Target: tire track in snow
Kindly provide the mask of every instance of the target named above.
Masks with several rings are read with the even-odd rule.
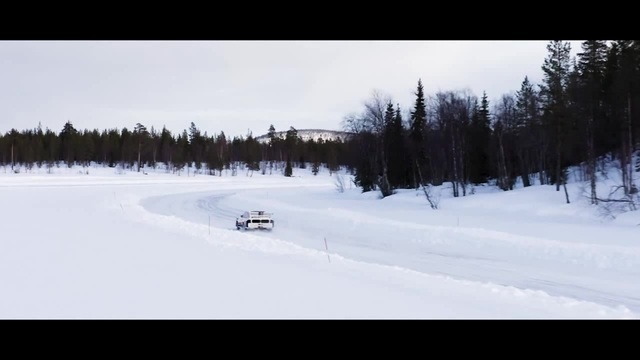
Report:
[[[424,273],[438,273],[469,281],[486,282],[526,289],[540,289],[556,296],[573,296],[612,306],[623,303],[640,310],[640,300],[630,289],[623,292],[607,290],[595,284],[584,283],[585,278],[569,274],[553,275],[540,261],[562,262],[574,265],[607,268],[614,266],[625,268],[632,267],[635,263],[608,256],[586,244],[567,244],[549,240],[521,236],[489,230],[427,225],[380,218],[370,214],[365,215],[355,211],[340,209],[331,209],[322,216],[330,216],[332,225],[340,228],[340,222],[356,221],[373,228],[377,238],[373,241],[356,231],[346,234],[340,230],[336,233],[327,232],[331,239],[340,239],[332,248],[334,253],[363,262],[393,266],[397,265]],[[305,208],[274,199],[265,200],[248,194],[265,191],[253,188],[242,191],[191,192],[145,198],[140,202],[144,208],[156,213],[178,217],[207,227],[208,216],[212,215],[212,226],[235,231],[235,217],[245,210],[224,204],[231,198],[240,203],[251,203],[257,206],[272,206],[291,217],[294,224],[299,224],[295,217],[301,214],[318,214],[320,210]],[[277,233],[250,233],[253,240],[251,247],[244,250],[274,251],[274,246],[288,244],[326,254],[320,246],[311,247],[310,232],[313,228],[302,229],[288,226],[288,221],[282,220]],[[414,237],[410,247],[393,248],[392,242],[384,240],[385,233]],[[575,280],[583,281],[583,285],[571,283]],[[473,254],[473,248],[481,250],[478,254]],[[583,252],[593,251],[592,257]],[[562,281],[557,281],[558,275]]]
[[[633,271],[640,277],[640,249],[620,246],[564,242],[537,237],[521,235],[481,228],[456,227],[452,226],[422,224],[379,217],[371,213],[364,214],[360,212],[341,208],[317,209],[303,209],[298,206],[286,203],[280,200],[282,208],[294,212],[304,211],[316,214],[320,216],[330,216],[336,221],[350,222],[358,226],[366,226],[372,229],[397,228],[408,234],[415,234],[412,240],[416,243],[433,244],[442,247],[453,245],[457,246],[463,243],[478,249],[498,248],[502,250],[508,248],[510,255],[516,255],[522,258],[532,258],[600,269],[609,269],[629,271]],[[464,253],[452,251],[448,255],[459,257],[466,257]],[[262,199],[252,199],[254,203],[263,204],[267,203]],[[486,260],[498,260],[490,257]],[[238,197],[243,198],[242,193]]]
[[[269,201],[243,193],[233,196],[233,202],[241,203],[270,204],[294,222],[306,218],[315,218],[317,222],[305,223],[303,228],[295,227],[287,230],[287,237],[297,242],[306,242],[304,238],[319,233],[333,240],[335,252],[361,260],[393,265],[398,264],[421,272],[445,274],[460,279],[490,282],[527,289],[540,289],[554,295],[571,296],[613,306],[624,304],[635,311],[640,311],[640,287],[635,279],[640,275],[640,254],[637,248],[596,244],[572,243],[485,229],[423,224],[379,217],[373,212],[364,213],[340,208],[312,209],[300,206],[299,198],[280,197],[275,201]],[[318,223],[331,225],[327,227],[316,226]]]
[[[456,279],[446,275],[427,274],[400,266],[371,263],[348,258],[331,252],[332,266],[341,265],[348,269],[366,269],[372,274],[379,274],[380,278],[408,283],[416,287],[433,286],[434,282],[443,286],[459,286],[467,292],[480,293],[509,301],[520,301],[525,308],[533,303],[537,306],[546,306],[565,309],[568,318],[584,318],[586,312],[593,315],[585,317],[604,318],[638,318],[638,315],[623,306],[611,307],[591,302],[573,299],[561,296],[553,296],[543,291],[517,288],[489,282],[480,282]],[[163,215],[147,210],[142,204],[148,202],[149,198],[140,200],[130,194],[120,200],[126,211],[128,220],[151,224],[172,232],[183,234],[206,240],[209,244],[222,248],[230,248],[248,251],[256,251],[276,255],[294,255],[307,257],[313,261],[326,263],[326,252],[303,247],[287,241],[219,228],[212,228],[210,236],[208,226],[183,219],[174,215]],[[231,195],[231,193],[211,195],[198,204],[192,206],[191,209],[210,210],[222,216],[229,216],[234,209],[216,204],[219,200]],[[111,202],[111,210],[120,213],[120,205]],[[156,205],[161,198],[172,200],[173,196],[153,197]],[[186,209],[183,202],[177,209]]]

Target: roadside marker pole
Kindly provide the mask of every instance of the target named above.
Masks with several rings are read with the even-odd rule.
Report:
[[[330,257],[328,251],[328,247],[326,239],[326,237],[324,238],[325,246],[325,247],[327,251],[327,255],[329,263],[331,262],[330,259]]]

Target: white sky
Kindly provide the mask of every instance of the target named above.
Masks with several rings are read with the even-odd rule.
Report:
[[[0,41],[0,132],[16,129],[35,128],[38,124],[59,131],[68,119],[79,129],[132,128],[138,122],[161,129],[163,125],[175,132],[188,128],[191,121],[210,135],[222,131],[229,136],[244,135],[250,130],[257,136],[266,132],[271,123],[277,130],[313,128],[338,130],[345,115],[360,111],[375,88],[389,95],[406,110],[412,105],[418,78],[422,78],[427,95],[443,90],[469,89],[479,97],[485,89],[490,100],[498,99],[502,94],[517,90],[526,74],[534,82],[541,81],[541,66],[547,54],[545,41],[138,41]],[[573,55],[579,51],[580,41],[572,41]]]

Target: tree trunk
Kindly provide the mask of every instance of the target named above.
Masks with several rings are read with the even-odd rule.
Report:
[[[138,151],[138,170],[136,171],[140,172],[141,162],[141,142],[139,142]]]
[[[432,209],[437,209],[438,205],[432,198],[430,193],[426,186],[426,184],[422,175],[420,167],[417,160],[415,162],[419,177],[420,184],[422,187],[424,193]]]
[[[529,176],[529,170],[528,157],[524,154],[526,154],[526,149],[522,149],[522,147],[518,145],[518,157],[520,164],[520,170],[521,176],[523,183],[523,187],[527,187],[531,186],[531,184]]]
[[[628,96],[627,102],[628,122],[628,182],[628,189],[624,189],[630,192],[633,186],[633,152],[634,150],[632,134],[631,99],[631,91],[629,91]]]
[[[595,158],[593,158],[589,161],[590,163],[590,180],[591,198],[591,202],[593,205],[597,205],[598,203],[597,199],[596,182]]]
[[[454,198],[459,196],[458,187],[458,176],[456,146],[455,138],[453,134],[453,130],[451,130],[452,137],[451,135],[452,142],[451,155],[453,163],[453,171],[452,178],[453,190],[453,194]]]
[[[11,169],[13,172],[14,168],[14,145],[12,142],[11,149]]]
[[[383,171],[382,178],[380,184],[380,190],[383,197],[386,197],[392,194],[391,187],[388,180],[388,169],[385,157],[384,142],[381,142],[379,145],[381,156],[380,154]]]
[[[560,191],[560,187],[562,174],[561,159],[561,144],[559,140],[557,141],[556,152],[556,191]]]
[[[547,144],[543,134],[537,133],[540,139],[540,141],[535,145],[539,147],[538,149],[537,156],[536,160],[537,160],[538,173],[540,185],[544,185],[547,184],[546,178],[548,173],[546,167]]]
[[[625,195],[628,195],[628,186],[627,188],[628,181],[627,176],[628,178],[627,167],[627,155],[628,153],[626,147],[626,141],[622,140],[620,156],[619,155],[620,161],[620,170],[621,170],[623,190]],[[623,137],[624,139],[624,134]]]
[[[594,125],[594,119],[592,115],[588,123],[587,129],[588,161],[588,174],[590,181],[590,188],[591,192],[590,196],[592,205],[597,205],[596,178],[595,154],[594,151],[594,133],[593,129]]]
[[[459,145],[460,153],[459,158],[460,170],[459,177],[462,189],[463,196],[466,196],[466,186],[468,178],[466,171],[467,171],[467,167],[465,165],[466,161],[466,155],[464,150],[466,145],[465,144],[464,138],[463,136],[461,140],[460,138],[460,147]]]
[[[545,171],[544,173],[545,166],[544,155],[540,155],[539,160],[539,165],[538,163],[539,169],[539,177],[540,185],[544,185],[546,184],[545,177]]]
[[[504,148],[502,138],[503,134],[501,132],[498,136],[498,142],[500,150],[499,157],[499,165],[500,169],[499,173],[501,173],[500,179],[502,190],[506,190],[510,188],[508,186],[509,184],[509,175],[507,171],[506,164],[506,160],[504,152]]]

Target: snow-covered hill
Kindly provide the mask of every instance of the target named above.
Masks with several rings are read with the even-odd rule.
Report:
[[[347,132],[341,131],[330,130],[316,129],[297,129],[298,136],[304,141],[307,141],[311,139],[315,141],[322,139],[326,141],[329,140],[337,140],[338,138],[344,141],[348,139],[352,134]],[[260,136],[256,137],[256,140],[262,143],[268,142],[269,138],[267,134],[265,134]],[[276,132],[276,136],[284,139],[286,135],[287,131],[280,131]]]

